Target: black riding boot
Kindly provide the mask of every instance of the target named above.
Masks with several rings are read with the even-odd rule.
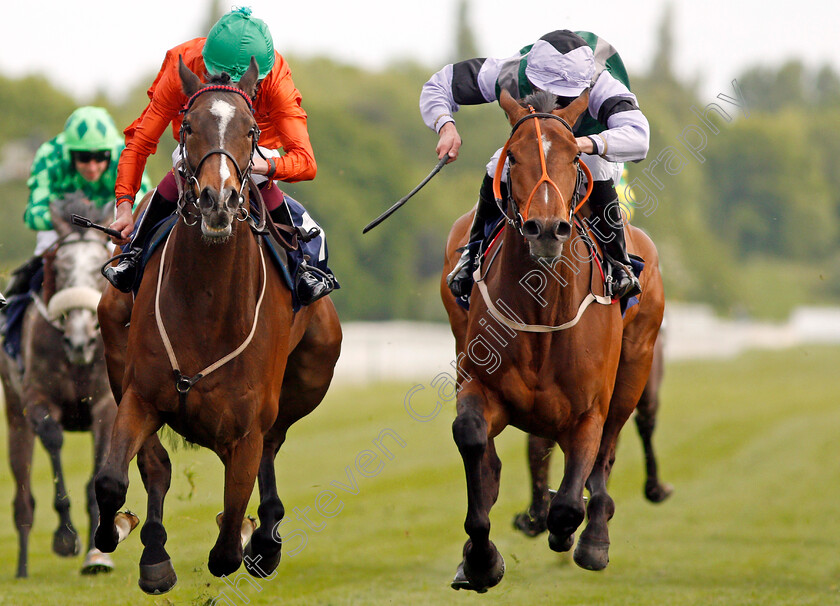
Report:
[[[609,265],[609,274],[608,281],[611,285],[611,295],[616,298],[622,298],[640,294],[641,286],[638,279],[633,272],[626,248],[624,232],[624,222],[612,180],[603,181],[596,181],[589,199],[589,203],[592,214],[590,221],[594,231],[597,236]]]
[[[484,238],[484,231],[486,223],[499,213],[495,201],[495,197],[492,190],[493,178],[485,174],[480,190],[476,210],[466,245],[463,249],[462,254],[455,266],[447,276],[447,284],[455,297],[459,297],[470,294],[473,284],[473,275],[477,262],[480,245]]]
[[[24,264],[13,270],[11,278],[6,288],[5,293],[8,297],[28,293],[31,289],[31,284],[32,280],[43,265],[43,260],[41,256],[33,256]]]
[[[115,266],[107,265],[102,270],[102,274],[114,287],[123,292],[131,292],[138,278],[143,250],[145,243],[155,226],[161,221],[174,212],[176,204],[155,192],[142,216],[129,245],[129,249],[119,263]]]
[[[301,305],[306,306],[311,304],[330,293],[335,287],[334,277],[318,268],[308,264],[309,258],[305,259],[299,266],[294,278],[296,295]],[[290,214],[287,207],[283,204],[268,213],[275,224],[289,225],[293,227]],[[319,232],[311,237],[316,237]]]

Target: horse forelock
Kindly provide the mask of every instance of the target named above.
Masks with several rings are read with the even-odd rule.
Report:
[[[557,100],[557,96],[546,91],[541,90],[537,90],[524,98],[521,102],[522,105],[526,107],[529,105],[533,107],[536,112],[545,113],[549,113],[556,108]]]
[[[72,233],[63,239],[56,251],[53,267],[56,275],[55,285],[56,291],[71,287],[84,287],[98,289],[102,286],[100,268],[110,256],[106,241],[90,234],[82,234]]]

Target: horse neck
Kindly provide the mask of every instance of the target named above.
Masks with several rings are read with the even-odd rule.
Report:
[[[502,287],[496,291],[501,294],[501,299],[519,314],[526,323],[552,325],[564,322],[577,313],[578,306],[589,291],[590,279],[588,264],[576,258],[571,249],[575,239],[570,239],[564,246],[560,259],[552,266],[535,261],[531,257],[527,241],[516,229],[506,226],[503,245],[499,255],[498,284]]]
[[[252,286],[262,284],[261,263],[256,240],[250,232],[247,224],[235,221],[233,234],[224,243],[209,243],[203,240],[198,224],[191,227],[179,222],[171,233],[172,240],[164,258],[165,269],[161,287],[162,291],[180,293],[180,297],[188,303],[186,315],[193,319],[225,319],[224,323],[229,327],[238,323],[250,325],[259,292]]]

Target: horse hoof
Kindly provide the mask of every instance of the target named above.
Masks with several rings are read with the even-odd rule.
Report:
[[[609,541],[588,541],[582,536],[574,553],[574,561],[580,567],[587,570],[596,571],[605,570],[609,561]]]
[[[102,573],[108,573],[112,571],[114,567],[113,561],[108,555],[93,547],[87,554],[81,570],[81,574],[86,575],[94,575]]]
[[[669,484],[654,483],[650,486],[646,485],[644,493],[647,500],[656,504],[661,503],[670,497],[673,492],[673,487]]]
[[[503,578],[505,571],[505,563],[503,558],[494,545],[490,543],[492,551],[490,562],[479,562],[480,568],[476,567],[475,563],[471,564],[469,560],[474,559],[467,555],[459,568],[463,568],[463,576],[471,586],[467,587],[462,584],[460,588],[471,589],[481,593],[485,592],[490,588],[498,584]],[[453,586],[458,578],[458,574],[456,570],[456,577],[453,581]]]
[[[70,557],[78,555],[81,551],[81,542],[75,530],[70,526],[61,526],[54,532],[52,547],[53,551],[58,555],[64,557]]]
[[[529,537],[536,537],[546,531],[545,518],[533,518],[528,511],[519,514],[514,517],[513,524],[514,528]]]
[[[276,552],[272,554],[268,554],[264,557],[262,553],[254,553],[253,546],[253,541],[249,541],[244,550],[243,562],[248,573],[252,576],[259,578],[266,578],[272,575],[278,566],[282,555],[280,544],[277,544]]]
[[[570,534],[564,540],[551,532],[548,539],[548,543],[551,550],[560,553],[566,552],[570,550],[574,543],[574,534]]]
[[[118,536],[118,543],[120,543],[139,525],[139,517],[132,512],[127,510],[123,512],[119,512],[115,515],[114,522]]]
[[[462,561],[457,568],[455,576],[451,583],[451,587],[456,590],[462,590],[460,589],[476,591],[478,593],[486,593],[489,589],[486,587],[480,588],[473,585],[467,578],[464,572],[464,562]]]
[[[140,565],[140,577],[138,584],[142,591],[148,594],[155,595],[159,595],[168,592],[177,582],[177,577],[173,566],[170,559],[159,563],[150,565]]]

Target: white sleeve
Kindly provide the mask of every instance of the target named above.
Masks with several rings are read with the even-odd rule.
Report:
[[[650,129],[647,119],[638,107],[635,95],[622,83],[605,71],[600,76],[590,92],[589,112],[592,117],[600,121],[605,119],[607,130],[592,136],[601,141],[598,147],[599,155],[611,162],[639,161],[645,158],[649,149]],[[621,101],[629,101],[634,108],[611,112],[611,108]]]
[[[442,126],[448,122],[454,122],[453,114],[458,111],[459,107],[453,99],[452,84],[453,64],[448,64],[433,75],[422,87],[419,104],[422,118],[425,124],[431,129],[438,133]]]

